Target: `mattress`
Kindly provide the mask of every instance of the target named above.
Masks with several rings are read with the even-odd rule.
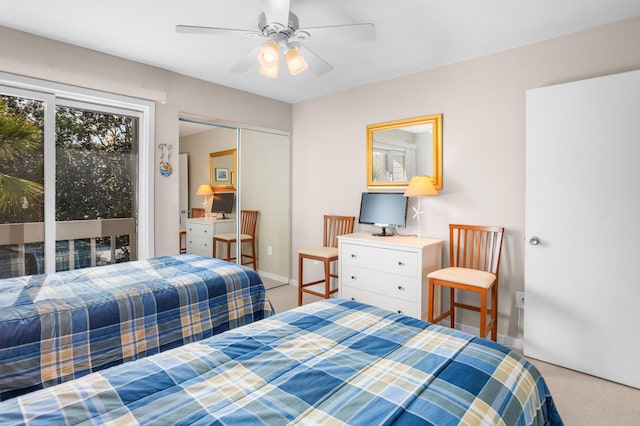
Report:
[[[0,279],[0,400],[84,376],[88,373],[147,356],[205,338],[270,316],[274,313],[259,275],[251,269],[221,260],[185,254],[49,274]]]
[[[412,424],[561,425],[562,421],[543,377],[528,361],[504,346],[465,333],[348,300],[334,299],[312,303],[230,331],[162,353],[91,374],[82,378],[0,403],[0,424],[72,424],[85,422],[92,424],[271,424],[347,424],[351,425]]]

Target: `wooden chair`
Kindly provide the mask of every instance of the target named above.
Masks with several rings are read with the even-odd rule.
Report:
[[[437,323],[446,317],[450,317],[450,325],[453,329],[455,325],[455,308],[461,308],[475,311],[480,313],[480,337],[486,337],[490,329],[492,341],[496,341],[497,335],[498,307],[498,277],[504,228],[499,227],[462,225],[450,224],[450,267],[435,271],[428,274],[428,322]],[[435,318],[434,311],[434,291],[436,285],[450,288],[450,309]],[[457,302],[455,296],[455,289],[474,292],[480,294],[480,307]],[[489,292],[491,293],[490,308],[487,308]],[[487,314],[490,318],[487,323]]]
[[[180,228],[179,233],[179,253],[182,254],[186,253],[187,248],[186,247],[186,228]]]
[[[303,293],[307,293],[328,299],[334,293],[338,291],[338,288],[331,289],[331,278],[338,278],[338,274],[331,274],[331,262],[338,260],[338,241],[337,236],[353,232],[355,217],[351,216],[342,216],[324,215],[324,225],[323,246],[318,248],[300,250],[298,253],[299,257],[298,266],[298,306],[302,306],[302,299]],[[303,263],[304,259],[313,260],[323,262],[324,266],[324,278],[319,280],[307,283],[303,283]],[[325,283],[324,293],[305,288],[323,282]]]
[[[179,253],[182,254],[186,253],[187,249],[186,244],[186,232],[187,234],[186,228],[180,228],[179,233]],[[205,208],[192,208],[191,211],[190,218],[200,218],[205,217]],[[183,239],[184,237],[185,244],[183,244]]]
[[[205,217],[205,209],[203,208],[191,208],[191,211],[190,218],[201,218]]]
[[[253,264],[253,269],[257,271],[257,261],[256,240],[255,236],[257,224],[258,214],[258,210],[242,210],[240,216],[241,220],[240,233],[241,242],[240,249],[240,263],[243,265]],[[237,241],[237,237],[236,233],[228,233],[224,234],[214,234],[213,241],[213,257],[216,258],[216,253],[217,243],[226,244],[226,256],[224,260],[229,261],[236,260],[236,257],[231,257],[231,245]],[[251,254],[244,254],[242,250],[242,245],[247,242],[251,242]],[[250,260],[245,262],[245,257]]]

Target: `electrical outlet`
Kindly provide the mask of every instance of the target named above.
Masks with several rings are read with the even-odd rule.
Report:
[[[516,307],[519,308],[523,309],[524,307],[525,300],[525,296],[524,292],[516,292]]]
[[[267,247],[267,255],[271,256],[273,254],[272,251],[272,246],[270,245],[268,246]]]

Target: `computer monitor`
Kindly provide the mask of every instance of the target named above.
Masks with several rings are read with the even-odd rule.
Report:
[[[222,214],[222,218],[225,218],[225,214],[231,214],[233,209],[234,204],[235,192],[217,192],[213,194],[213,200],[211,206],[211,213]]]
[[[379,236],[389,236],[394,234],[387,232],[386,227],[406,227],[406,216],[408,201],[408,197],[406,197],[400,192],[363,192],[360,206],[359,223],[373,225],[382,227],[382,232],[372,234]]]

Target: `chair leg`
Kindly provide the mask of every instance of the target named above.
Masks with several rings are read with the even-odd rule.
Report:
[[[493,285],[491,292],[491,299],[492,297],[491,306],[491,312],[492,310],[491,316],[493,321],[491,331],[491,338],[493,341],[497,341],[497,333],[498,311],[498,289],[497,285]]]
[[[455,328],[455,289],[451,287],[450,290],[450,328]]]
[[[429,278],[428,283],[428,303],[427,307],[428,311],[428,315],[427,318],[428,322],[433,323],[434,317],[434,295],[435,289],[434,280],[433,278]]]
[[[486,290],[485,290],[480,293],[481,294],[480,313],[480,337],[486,338],[487,334],[486,325],[487,327],[487,299],[488,294]]]
[[[257,270],[257,257],[255,243],[255,239],[252,239],[252,258],[253,268],[256,272]]]
[[[331,263],[328,259],[324,261],[325,284],[325,299],[330,299],[331,281],[330,269]]]
[[[303,257],[299,255],[298,268],[298,306],[302,306],[302,300],[303,294],[302,290],[303,280],[302,282],[303,276]]]

